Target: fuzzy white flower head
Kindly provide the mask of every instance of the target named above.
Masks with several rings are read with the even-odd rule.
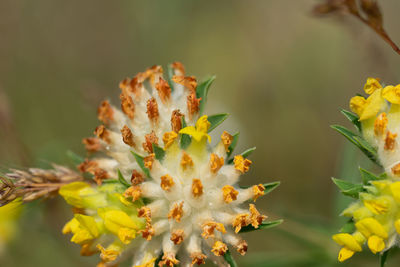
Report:
[[[187,76],[181,63],[173,63],[169,77],[164,79],[162,67],[155,66],[131,79],[127,79],[120,83],[122,112],[107,101],[102,103],[98,111],[99,119],[105,124],[97,127],[95,133],[98,137],[83,139],[88,151],[97,153],[91,160],[87,160],[79,166],[81,171],[92,173],[96,182],[100,185],[117,177],[128,187],[123,194],[126,200],[136,203],[144,201],[137,210],[130,215],[133,219],[141,218],[143,225],[138,232],[142,237],[133,238],[135,229],[131,226],[130,239],[113,252],[113,257],[104,257],[102,264],[111,265],[121,260],[119,255],[125,254],[130,247],[140,247],[129,251],[134,255],[133,266],[154,266],[157,257],[162,253],[159,266],[173,266],[178,263],[182,266],[202,265],[207,257],[220,266],[227,266],[223,256],[228,250],[228,246],[232,246],[243,256],[247,250],[247,243],[238,234],[243,227],[258,228],[266,217],[259,213],[254,204],[246,203],[264,195],[265,188],[262,184],[243,189],[237,185],[240,175],[248,171],[252,162],[241,155],[229,158],[238,138],[224,131],[214,148],[210,145],[211,139],[208,133],[223,121],[228,115],[222,114],[211,116],[201,115],[211,80],[198,85],[195,78]],[[103,256],[107,254],[106,250],[101,246]],[[118,228],[118,233],[128,231]],[[93,247],[97,242],[90,241]]]

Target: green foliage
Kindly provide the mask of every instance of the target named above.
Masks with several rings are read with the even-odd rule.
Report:
[[[377,153],[375,149],[366,141],[360,136],[352,132],[346,128],[342,126],[338,125],[332,125],[331,128],[332,128],[340,133],[344,136],[352,143],[358,147],[365,155],[375,163],[380,166],[381,166],[379,162],[378,161]]]
[[[125,179],[122,174],[120,170],[119,169],[117,170],[118,174],[118,180],[123,186],[127,187],[127,188],[131,186]]]
[[[375,181],[384,179],[384,177],[378,176],[360,167],[359,169],[360,171],[363,183],[365,185],[369,184],[370,181]]]
[[[217,114],[208,116],[207,120],[210,122],[210,126],[208,130],[208,132],[210,132],[216,128],[218,126],[225,120],[226,120],[229,115],[230,114],[224,113],[219,113],[221,114]]]
[[[145,167],[144,161],[144,157],[141,156],[132,151],[131,152],[135,159],[138,164],[147,177],[149,178],[151,177],[150,174],[149,169]]]
[[[226,262],[231,266],[229,267],[236,267],[238,266],[232,256],[229,250],[228,249],[224,255],[224,258]]]
[[[165,150],[157,145],[153,143],[152,145],[153,151],[155,155],[155,158],[160,161],[162,161],[164,159],[165,155]]]
[[[388,255],[390,250],[386,250],[383,254],[380,255],[380,267],[384,267],[387,260]]]
[[[202,115],[204,111],[205,105],[207,101],[207,97],[209,89],[211,85],[216,78],[216,76],[212,76],[198,85],[196,89],[196,96],[197,98],[201,98],[200,105],[199,114]]]
[[[256,230],[261,230],[271,228],[280,225],[283,221],[283,219],[278,219],[280,220],[271,221],[267,221],[260,224],[258,228],[255,228],[251,225],[246,226],[241,228],[240,233],[246,232],[250,232]]]
[[[356,229],[354,223],[354,222],[351,218],[340,230],[340,232],[344,233],[348,233],[350,234],[354,233],[354,232]]]
[[[167,69],[167,81],[171,89],[171,92],[175,91],[174,90],[174,84],[172,80],[172,78],[174,74],[173,67],[172,69],[171,64],[168,64]]]
[[[349,121],[353,123],[353,124],[360,133],[362,130],[361,123],[360,123],[358,115],[349,111],[342,109],[341,112]]]
[[[243,152],[239,155],[241,155],[245,158],[249,157],[256,149],[256,147],[252,147],[252,148],[247,149]],[[228,160],[228,164],[233,164],[234,158],[231,158]]]
[[[332,178],[333,181],[341,191],[344,195],[348,196],[359,199],[358,198],[359,193],[364,191],[363,185],[361,184],[356,184],[342,180],[334,178]]]
[[[185,134],[181,134],[180,141],[180,145],[182,149],[185,149],[190,145],[191,141],[191,137],[189,135]],[[182,117],[182,128],[188,127],[187,126],[187,125],[184,117]]]
[[[74,152],[70,150],[69,149],[66,153],[68,158],[71,160],[74,165],[78,165],[82,163],[83,161],[84,163],[84,158],[80,156]]]

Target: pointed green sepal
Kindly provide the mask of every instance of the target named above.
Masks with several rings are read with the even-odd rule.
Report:
[[[199,84],[196,89],[196,96],[197,98],[201,98],[200,103],[199,114],[202,115],[206,105],[208,92],[211,85],[216,78],[216,76],[213,76]]]
[[[361,121],[360,123],[359,118],[357,114],[351,112],[344,109],[341,109],[341,113],[351,122],[353,123],[353,124],[360,133],[362,130],[361,125]]]
[[[232,136],[233,138],[231,143],[228,149],[227,156],[226,158],[228,159],[231,155],[236,147],[238,142],[240,133],[238,132],[236,133]]]
[[[358,199],[359,193],[365,191],[363,185],[361,184],[356,184],[342,180],[334,178],[332,178],[332,180],[341,191],[343,194]]]
[[[344,136],[352,143],[358,147],[365,155],[375,163],[380,166],[381,166],[378,160],[377,153],[375,149],[366,141],[361,137],[342,126],[338,125],[332,125],[331,128],[337,131]]]
[[[208,130],[208,132],[211,132],[213,130],[225,120],[226,120],[229,115],[230,114],[224,113],[220,113],[222,114],[217,114],[208,116],[207,120],[210,122],[210,126]]]
[[[153,143],[152,145],[154,154],[155,154],[155,158],[160,161],[162,161],[164,159],[165,155],[165,150],[157,145]]]
[[[118,176],[118,181],[123,185],[126,187],[130,187],[131,186],[125,179],[122,174],[120,170],[119,169],[117,170]]]
[[[250,148],[246,150],[239,155],[241,155],[245,158],[249,157],[256,149],[256,147],[251,147],[253,148]],[[233,164],[234,160],[234,158],[232,158],[228,160],[228,164]]]
[[[68,158],[71,160],[74,165],[78,165],[85,161],[85,159],[74,152],[70,150],[69,149],[66,153]]]
[[[230,267],[236,267],[238,266],[231,254],[229,250],[228,249],[224,255],[224,258],[227,263],[228,263]]]
[[[131,152],[139,166],[148,178],[150,178],[151,177],[149,169],[145,167],[144,161],[144,157],[141,156],[132,151]]]
[[[270,221],[266,221],[260,224],[258,228],[255,228],[251,225],[246,226],[241,228],[240,233],[253,231],[256,230],[261,230],[271,228],[280,225],[283,221],[283,219],[278,219],[280,220]]]
[[[347,233],[352,234],[354,233],[356,229],[354,221],[352,219],[348,221],[340,230],[341,233]]]
[[[369,184],[370,181],[375,181],[385,179],[374,174],[360,167],[359,169],[361,174],[362,180],[365,185]]]
[[[171,92],[175,91],[174,90],[174,84],[172,80],[173,75],[174,77],[174,72],[172,66],[171,68],[171,64],[168,64],[167,69],[167,81],[171,89]]]

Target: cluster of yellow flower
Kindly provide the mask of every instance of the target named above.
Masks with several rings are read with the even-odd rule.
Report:
[[[359,127],[362,137],[369,145],[360,142],[360,139],[352,139],[375,153],[377,161],[385,170],[384,175],[376,176],[368,172],[369,178],[364,181],[364,185],[348,185],[347,191],[351,186],[356,192],[355,196],[358,200],[343,211],[342,215],[351,218],[351,223],[354,227],[349,231],[340,233],[333,236],[334,241],[343,247],[339,253],[339,261],[343,261],[349,258],[356,252],[362,251],[362,246],[365,242],[373,253],[383,252],[395,246],[400,232],[400,149],[397,137],[400,132],[400,85],[383,87],[376,78],[368,78],[364,88],[365,92],[369,95],[367,99],[361,96],[355,96],[350,100],[350,109],[357,114],[358,118],[354,121]]]

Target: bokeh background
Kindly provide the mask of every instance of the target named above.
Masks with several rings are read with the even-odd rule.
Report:
[[[66,154],[67,149],[85,155],[80,139],[90,135],[97,124],[96,109],[102,99],[108,98],[117,103],[119,93],[118,82],[154,64],[165,65],[174,61],[183,61],[189,73],[203,79],[212,74],[218,75],[209,96],[208,113],[227,112],[232,115],[225,124],[227,130],[242,132],[238,152],[252,146],[258,146],[251,158],[255,165],[243,180],[244,184],[281,180],[281,186],[257,204],[273,219],[284,218],[286,223],[274,229],[246,234],[251,251],[243,258],[236,256],[240,266],[378,266],[378,258],[367,253],[357,255],[346,264],[338,264],[335,259],[339,248],[330,239],[344,221],[337,214],[350,201],[341,195],[330,180],[332,176],[358,181],[357,166],[371,167],[364,157],[328,126],[336,123],[350,126],[339,112],[339,108],[347,108],[349,98],[361,90],[367,76],[379,77],[390,85],[400,83],[400,57],[370,30],[353,18],[345,17],[316,18],[311,15],[312,6],[318,1],[306,0],[250,0],[205,0],[201,1],[179,0],[160,1],[52,0],[2,0],[0,6],[0,167],[48,166],[49,162],[72,165]],[[60,198],[45,202],[35,202],[25,208],[15,239],[7,245],[0,258],[0,266],[94,266],[98,258],[81,258],[78,246],[68,242],[68,238],[59,231],[71,213]],[[399,0],[386,0],[381,2],[386,28],[394,41],[400,42]],[[397,266],[400,258],[390,257],[388,266]]]

